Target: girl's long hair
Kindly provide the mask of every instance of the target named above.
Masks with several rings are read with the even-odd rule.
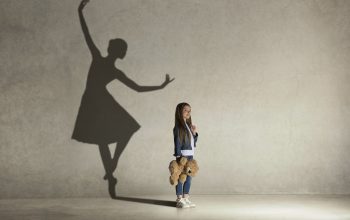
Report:
[[[185,122],[182,115],[183,110],[185,106],[187,106],[191,107],[188,103],[184,102],[177,104],[177,106],[175,112],[175,123],[174,130],[177,126],[179,130],[179,136],[180,142],[183,142],[187,137],[189,140],[191,134],[188,131],[186,127]],[[186,119],[186,123],[189,127],[191,130],[192,124],[192,122],[191,117],[188,119]]]

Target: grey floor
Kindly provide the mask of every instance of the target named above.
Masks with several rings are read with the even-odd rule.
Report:
[[[338,219],[350,219],[350,196],[334,195],[221,195],[191,195],[191,200],[197,204],[196,208],[179,209],[175,208],[174,195],[164,195],[160,196],[123,196],[116,200],[108,198],[80,198],[58,199],[0,199],[0,219],[32,220],[51,219],[55,220],[78,219],[90,220],[105,219],[121,220],[142,219],[201,219],[199,220],[211,219],[215,220],[224,219],[252,220],[289,219],[297,220],[302,219],[308,220],[319,219],[329,220]]]

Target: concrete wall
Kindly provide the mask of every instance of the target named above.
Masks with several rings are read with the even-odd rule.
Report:
[[[175,106],[184,100],[192,105],[192,121],[198,128],[199,137],[195,155],[200,167],[199,175],[193,179],[191,194],[279,193],[311,193],[350,194],[350,73],[350,1],[255,0],[251,1],[205,0],[189,1],[165,0],[91,0],[84,11],[92,37],[105,57],[109,39],[124,38],[129,45],[126,57],[115,65],[139,85],[160,85],[165,79],[165,73],[176,79],[162,90],[138,93],[116,79],[106,86],[111,94],[142,127],[133,135],[122,155],[115,175],[118,179],[117,194],[175,194],[175,190],[168,182],[168,164],[173,158],[173,128]],[[104,172],[97,145],[81,143],[71,139],[91,60],[90,54],[82,33],[77,12],[79,0],[2,0],[0,4],[1,28],[0,49],[1,74],[0,89],[0,198],[39,197],[108,196],[107,182],[102,179]],[[109,149],[114,150],[116,144],[111,144]]]

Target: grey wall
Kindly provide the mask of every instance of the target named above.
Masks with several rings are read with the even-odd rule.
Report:
[[[116,0],[91,0],[84,11],[93,39],[104,55],[110,39],[118,37],[125,39],[129,45],[126,57],[115,64],[139,85],[159,85],[164,81],[166,72],[176,79],[164,89],[139,94],[115,79],[107,87],[112,96],[143,126],[134,135],[122,155],[115,175],[118,179],[117,192],[121,194],[175,194],[175,190],[168,182],[168,164],[173,157],[173,140],[172,133],[175,106],[184,100],[192,105],[192,121],[198,128],[199,137],[195,155],[200,167],[198,175],[193,181],[191,190],[192,194],[277,193],[319,193],[350,194],[350,73],[350,1],[257,0],[253,1],[203,0],[192,1]],[[77,12],[78,1],[2,0],[0,4],[1,28],[0,49],[1,74],[0,89],[1,120],[0,127],[0,198],[34,197],[107,196],[107,183],[102,179],[104,172],[97,146],[78,142],[70,139],[84,89],[91,58],[80,27]],[[110,144],[111,151],[116,145]]]

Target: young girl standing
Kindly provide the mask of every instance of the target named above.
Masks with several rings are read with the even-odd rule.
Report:
[[[177,161],[179,161],[181,157],[185,157],[189,160],[193,160],[194,151],[198,137],[196,126],[192,124],[191,115],[191,107],[188,103],[182,102],[177,105],[175,113],[175,125],[173,129],[174,139],[174,155]],[[195,207],[195,204],[189,200],[189,193],[191,184],[192,176],[188,176],[184,183],[179,182],[175,187],[177,197],[176,202],[177,202],[176,207],[181,208]]]

